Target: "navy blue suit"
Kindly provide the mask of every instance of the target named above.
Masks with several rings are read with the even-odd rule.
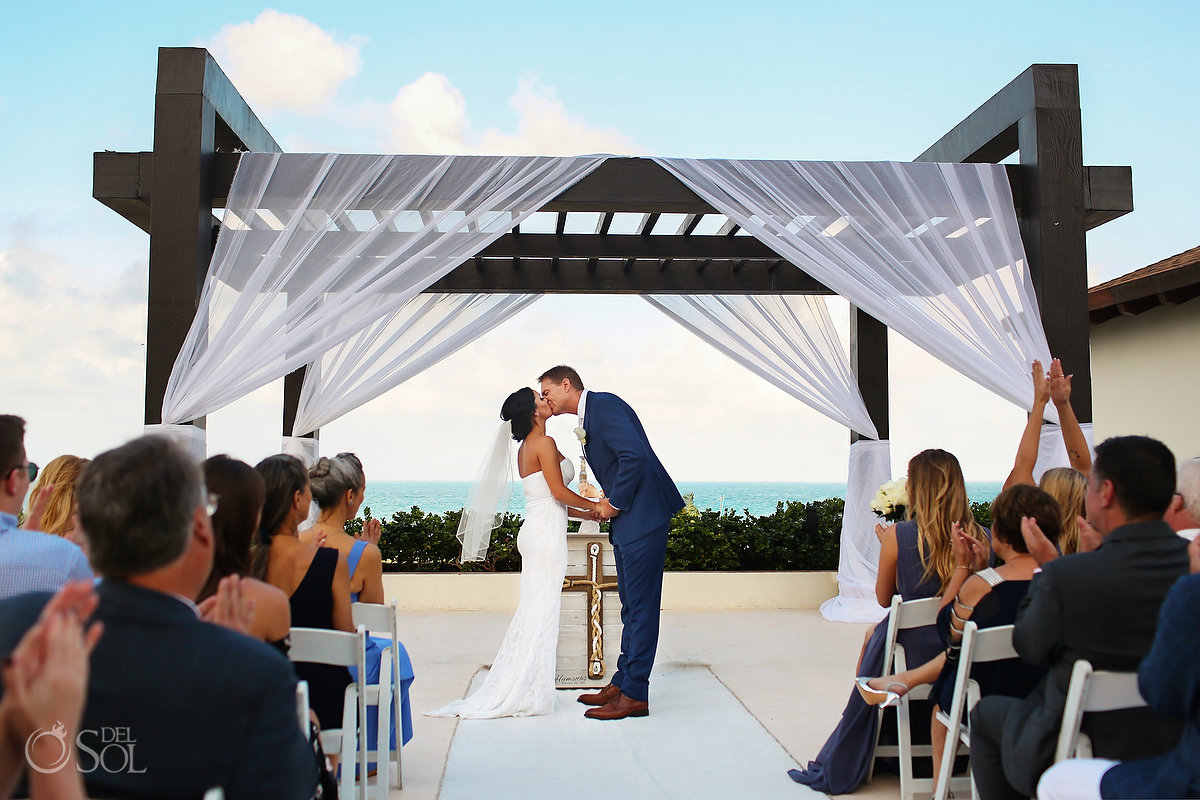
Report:
[[[583,452],[607,498],[621,512],[611,520],[611,539],[616,562],[623,628],[621,650],[612,683],[633,700],[648,702],[649,677],[657,647],[667,538],[672,517],[685,506],[682,497],[652,449],[635,411],[616,395],[602,392],[587,392],[582,423],[587,435]]]
[[[100,602],[95,618],[104,621],[104,632],[90,659],[90,678],[81,728],[83,738],[76,754],[89,796],[132,798],[199,798],[206,790],[221,785],[228,799],[311,798],[317,779],[317,763],[295,716],[296,681],[290,663],[269,645],[199,619],[191,608],[167,594],[107,579],[98,586]],[[0,654],[10,653],[52,595],[33,592],[0,602]],[[132,746],[110,745],[111,752],[103,753],[105,739],[132,742]]]
[[[1184,732],[1175,749],[1158,757],[1124,762],[1109,769],[1101,781],[1101,797],[1106,798],[1168,797],[1200,797],[1200,623],[1196,614],[1200,606],[1200,574],[1184,576],[1175,583],[1163,604],[1153,645],[1138,671],[1139,689],[1150,707],[1162,714],[1185,720]]]

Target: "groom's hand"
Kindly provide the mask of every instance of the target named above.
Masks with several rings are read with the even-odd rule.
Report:
[[[603,498],[597,505],[597,509],[599,514],[602,519],[607,520],[616,516],[620,513],[619,509],[614,508],[607,498]]]

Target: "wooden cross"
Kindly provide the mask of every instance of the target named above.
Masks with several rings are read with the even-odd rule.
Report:
[[[603,643],[603,592],[617,589],[616,576],[604,575],[602,558],[603,546],[598,540],[586,543],[587,562],[585,575],[573,576],[564,576],[563,591],[587,592],[587,607],[588,677],[595,680],[605,675]]]

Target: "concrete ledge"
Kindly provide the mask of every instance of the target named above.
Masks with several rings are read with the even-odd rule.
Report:
[[[836,573],[831,571],[807,572],[667,572],[664,578],[663,609],[672,611],[730,609],[811,609],[837,594]],[[520,573],[383,573],[384,592],[387,601],[396,596],[401,611],[510,611],[515,609],[519,599]]]

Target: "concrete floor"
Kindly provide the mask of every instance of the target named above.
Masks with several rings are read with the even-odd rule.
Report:
[[[855,665],[868,625],[826,622],[816,610],[733,610],[725,611],[664,612],[657,662],[690,661],[705,663],[801,766],[814,756],[837,723],[853,683]],[[436,612],[400,614],[400,635],[414,663],[416,678],[411,689],[414,739],[403,749],[405,790],[391,790],[393,800],[436,800],[457,720],[425,717],[422,712],[463,696],[476,670],[494,656],[511,616],[509,612]],[[855,798],[893,798],[899,795],[898,777],[883,775],[854,794]]]

